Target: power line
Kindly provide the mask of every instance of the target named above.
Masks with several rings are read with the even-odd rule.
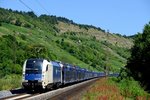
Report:
[[[22,4],[33,12],[34,12],[34,14],[38,15],[38,13],[34,11],[34,10],[21,0],[19,0]]]
[[[21,0],[19,0],[22,4],[32,11],[34,12],[30,7]]]
[[[46,9],[45,8],[38,0],[36,0],[40,7],[41,6],[43,9],[44,10],[50,15],[49,11]]]

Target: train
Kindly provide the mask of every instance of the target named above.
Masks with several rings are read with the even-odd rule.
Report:
[[[36,58],[26,59],[23,65],[22,82],[22,87],[27,90],[47,90],[54,88],[59,88],[57,87],[63,86],[67,84],[75,83],[87,80],[94,78],[105,76],[105,73],[103,72],[97,72],[88,70],[84,68],[67,63],[64,63],[60,61],[49,61],[45,59]]]

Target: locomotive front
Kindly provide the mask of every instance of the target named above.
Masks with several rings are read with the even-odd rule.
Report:
[[[30,89],[34,90],[36,89],[43,88],[43,84],[44,84],[43,80],[44,78],[44,74],[41,73],[43,73],[42,70],[46,69],[44,68],[46,65],[46,63],[47,61],[43,59],[29,59],[27,60],[26,60],[23,66],[23,72],[22,85],[25,89],[29,90]]]

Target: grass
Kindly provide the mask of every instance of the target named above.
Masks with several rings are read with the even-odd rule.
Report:
[[[92,85],[84,95],[82,99],[83,100],[148,100],[150,99],[150,95],[145,91],[144,90],[139,84],[138,82],[132,79],[124,79],[119,82],[115,81],[118,79],[116,78],[101,78],[103,79],[99,79],[96,83]]]
[[[0,32],[3,34],[7,33],[7,34],[11,32],[6,28],[4,27],[0,27]]]
[[[9,75],[7,76],[6,76],[1,79],[0,80],[0,90],[9,90],[14,89],[20,87],[21,87],[21,76],[19,75]]]
[[[144,98],[147,97],[148,99],[149,95],[146,91],[144,91],[143,87],[140,86],[139,82],[134,80],[134,79],[130,77],[131,78],[125,78],[119,81],[118,80],[117,78],[112,78],[111,80],[115,82],[119,88],[121,92],[121,95],[128,98],[132,98],[136,99],[140,97],[140,98]]]
[[[120,90],[119,89],[115,84],[113,81],[109,80],[107,79],[109,78],[103,78],[101,79],[100,79],[92,86],[88,89],[87,93],[83,96],[82,100],[123,100],[124,98],[121,94]]]

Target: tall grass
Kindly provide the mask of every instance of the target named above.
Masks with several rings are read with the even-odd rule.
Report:
[[[141,98],[143,99],[139,99],[142,100],[144,99],[142,98],[148,98],[149,94],[145,91],[144,92],[144,88],[140,86],[139,82],[134,80],[132,77],[127,77],[129,78],[124,78],[121,80],[116,79],[118,78],[111,78],[111,80],[115,82],[119,88],[121,92],[121,95],[125,97],[126,98],[131,98],[136,99],[140,97]]]
[[[95,84],[92,84],[94,85],[90,87],[85,94],[82,99],[85,100],[122,100],[123,98],[123,97],[120,93],[119,89],[116,85],[115,82],[112,81],[107,78],[101,78],[103,79],[99,79]]]
[[[133,80],[133,78],[128,78],[128,79],[126,78],[125,80],[125,78],[119,81],[117,80],[119,79],[112,77],[114,78],[106,78],[100,79],[90,87],[84,95],[82,99],[83,100],[135,100],[133,99],[138,100],[148,100],[150,99],[150,95],[145,91],[144,90],[139,84],[137,81]]]
[[[21,87],[21,75],[17,75],[11,74],[13,75],[8,75],[6,76],[1,79],[0,80],[0,90],[9,90]]]

